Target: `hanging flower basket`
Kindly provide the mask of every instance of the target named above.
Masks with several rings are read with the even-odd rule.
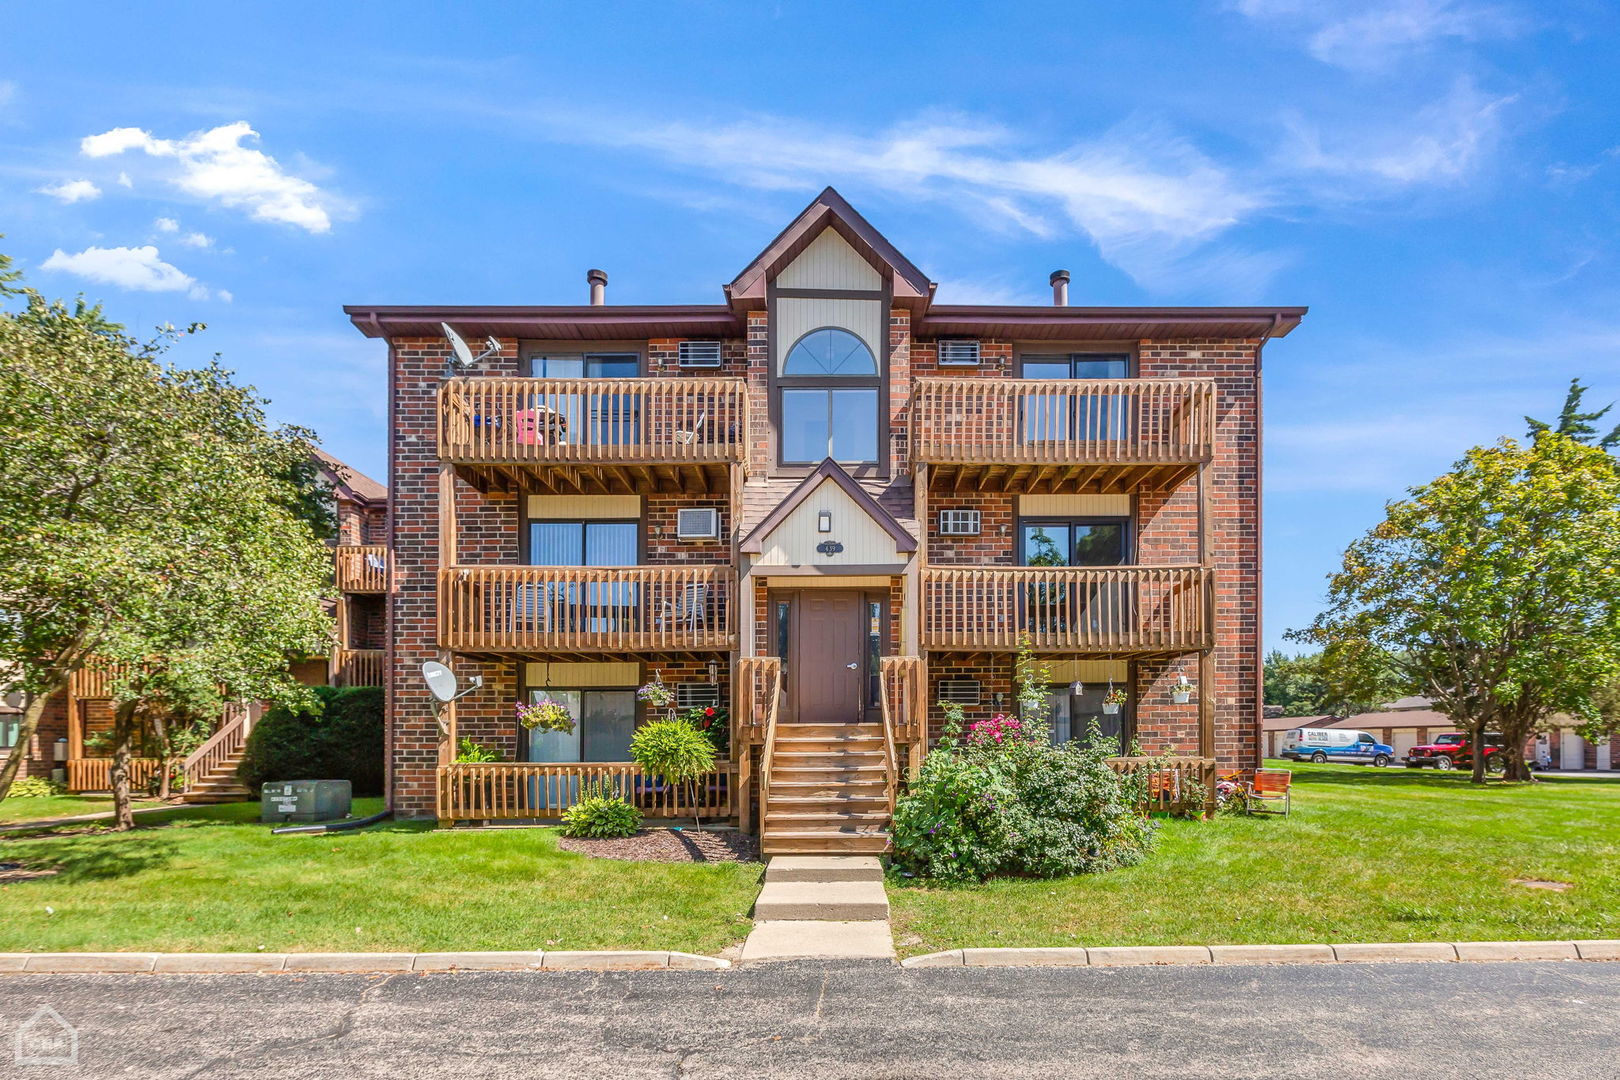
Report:
[[[655,672],[654,679],[638,689],[637,694],[638,699],[655,709],[662,709],[671,707],[675,700],[674,692],[661,681],[661,673]]]
[[[1102,706],[1102,710],[1105,715],[1115,715],[1119,713],[1123,705],[1127,700],[1127,693],[1122,689],[1110,689],[1104,697]]]
[[[1191,699],[1192,694],[1190,688],[1180,688],[1172,691],[1172,699],[1174,703],[1181,704],[1188,703]]]
[[[539,730],[568,733],[574,729],[575,721],[564,705],[554,700],[546,700],[533,704],[517,703],[515,710],[517,719],[522,726],[530,730]]]

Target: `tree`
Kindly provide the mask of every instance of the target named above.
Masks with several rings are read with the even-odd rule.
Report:
[[[331,630],[318,605],[327,560],[325,550],[290,508],[298,497],[286,478],[292,462],[308,455],[307,432],[266,428],[260,400],[215,363],[200,370],[179,370],[159,360],[175,333],[167,328],[152,342],[140,343],[80,300],[74,307],[13,285],[7,262],[0,258],[0,286],[23,301],[21,311],[0,312],[0,555],[0,661],[24,698],[20,738],[32,737],[47,702],[91,657],[103,657],[125,669],[115,681],[115,722],[121,729],[113,774],[123,773],[121,801],[127,810],[127,765],[135,731],[159,709],[202,715],[215,707],[222,682],[235,694],[275,697],[298,692],[285,671],[288,652],[321,650]],[[15,777],[21,755],[11,755],[0,773],[0,798]]]
[[[1616,425],[1610,432],[1600,438],[1592,422],[1600,420],[1612,410],[1614,402],[1594,412],[1582,412],[1584,395],[1589,388],[1582,385],[1578,377],[1572,378],[1556,427],[1528,416],[1524,416],[1528,429],[1528,436],[1532,441],[1549,431],[1607,451],[1620,447],[1620,425]]]
[[[1385,520],[1348,547],[1341,570],[1330,577],[1329,605],[1310,627],[1289,636],[1323,646],[1323,669],[1339,693],[1357,697],[1391,671],[1401,692],[1427,696],[1480,747],[1489,729],[1505,736],[1508,779],[1528,779],[1520,747],[1557,712],[1595,717],[1598,693],[1620,674],[1620,473],[1602,449],[1547,431],[1527,448],[1510,439],[1471,450],[1451,471],[1388,506]],[[1474,754],[1474,780],[1484,780],[1484,754]]]
[[[1365,687],[1355,696],[1347,696],[1331,683],[1324,671],[1322,653],[1303,653],[1290,656],[1275,648],[1266,654],[1264,662],[1264,701],[1269,706],[1282,706],[1284,716],[1351,715],[1375,710],[1382,704],[1400,695],[1399,685],[1388,672]]]

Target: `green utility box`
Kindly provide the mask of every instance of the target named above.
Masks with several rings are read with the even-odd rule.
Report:
[[[320,822],[344,819],[350,814],[352,799],[352,783],[348,780],[298,780],[264,783],[261,790],[261,821],[268,823],[297,822]]]

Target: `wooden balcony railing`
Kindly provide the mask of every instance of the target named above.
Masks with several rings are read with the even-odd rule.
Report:
[[[1195,791],[1200,795],[1205,817],[1213,816],[1217,805],[1217,761],[1213,758],[1189,757],[1155,757],[1111,757],[1107,763],[1117,774],[1130,775],[1147,772],[1144,809],[1148,811],[1172,811],[1184,809],[1188,794]],[[1196,782],[1196,787],[1188,788],[1189,782]]]
[[[111,791],[112,758],[108,757],[69,759],[67,763],[67,787],[73,793]],[[144,792],[162,764],[157,758],[132,758],[130,762],[130,779],[132,791]]]
[[[697,781],[697,805],[693,806],[690,786],[671,786],[646,773],[635,763],[457,763],[439,767],[437,774],[437,816],[441,821],[554,819],[580,799],[583,789],[598,784],[617,792],[649,818],[691,818],[695,812],[706,820],[736,816],[736,766],[728,765]]]
[[[732,378],[550,379],[472,376],[447,379],[440,396],[439,452],[441,460],[457,464],[544,465],[726,463],[743,460],[747,443],[747,394],[743,380]]]
[[[961,476],[963,468],[978,467],[970,479],[980,484],[979,471],[1008,466],[1035,466],[1045,472],[1020,471],[1018,479],[1052,486],[1051,468],[1060,466],[1094,487],[1121,490],[1152,483],[1179,482],[1194,466],[1211,459],[1215,425],[1215,389],[1213,381],[1194,379],[1020,380],[987,378],[920,378],[912,401],[913,461],[947,467],[938,473],[945,479]]]
[[[886,728],[892,735],[896,760],[910,776],[915,777],[927,744],[927,681],[923,658],[916,656],[883,656],[878,660],[883,689],[882,710]]]
[[[1165,655],[1209,648],[1213,645],[1212,574],[1206,567],[927,567],[922,572],[923,647],[935,650],[1016,650],[1026,637],[1036,652],[1065,652],[1113,655]]]
[[[734,646],[736,637],[733,603],[736,576],[730,566],[646,566],[607,568],[512,566],[460,566],[439,571],[439,643],[443,648],[472,653],[528,653],[723,650]]]
[[[385,545],[339,545],[334,550],[335,574],[336,587],[341,593],[380,593],[387,590],[388,551]]]
[[[354,649],[335,647],[333,657],[333,685],[345,687],[383,685],[383,669],[385,652],[381,649]]]

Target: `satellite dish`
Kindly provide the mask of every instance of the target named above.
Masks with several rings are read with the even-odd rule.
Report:
[[[430,691],[439,702],[448,703],[457,697],[458,680],[449,668],[439,662],[430,661],[422,663],[422,673]]]
[[[500,346],[497,340],[491,336],[485,339],[485,351],[475,356],[464,338],[447,323],[441,323],[442,330],[455,355],[445,358],[449,367],[455,370],[468,370],[481,362],[499,354]]]

